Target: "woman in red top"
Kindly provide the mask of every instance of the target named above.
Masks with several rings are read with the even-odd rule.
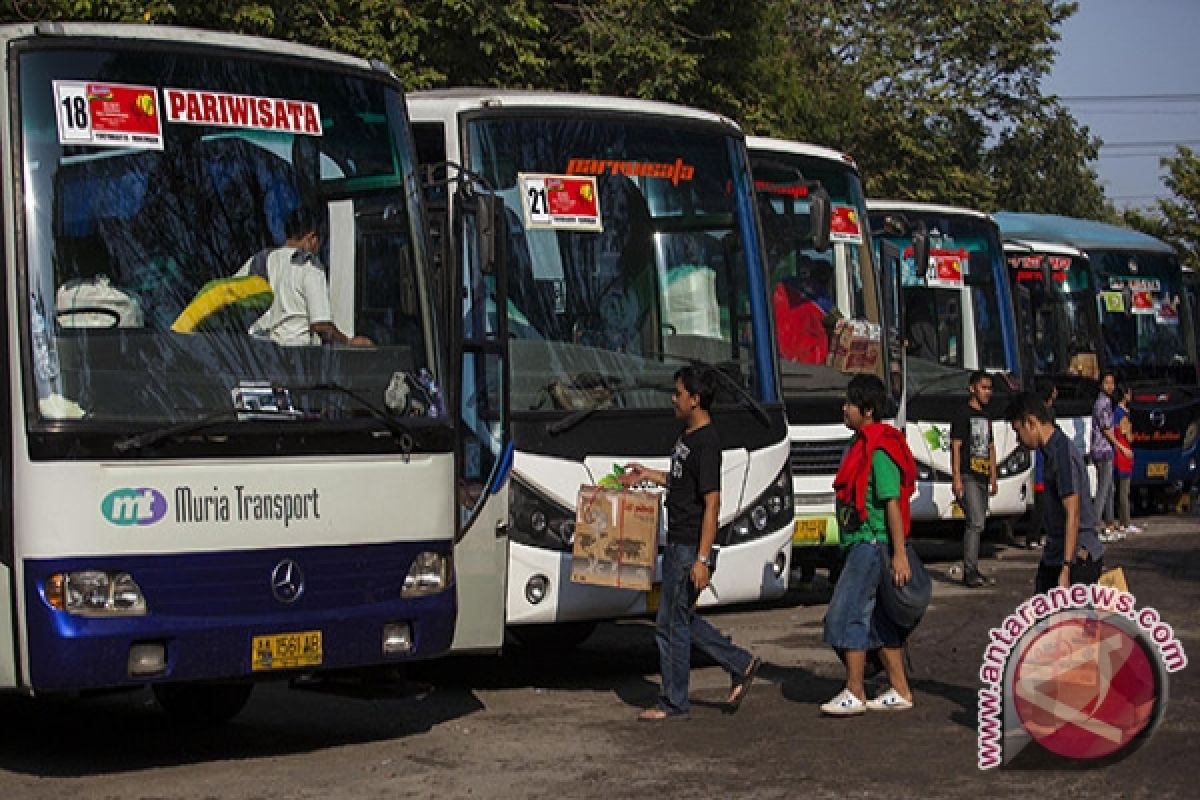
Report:
[[[1114,463],[1117,476],[1116,496],[1118,508],[1119,538],[1124,538],[1125,534],[1140,532],[1140,529],[1130,523],[1130,490],[1134,461],[1132,445],[1132,426],[1128,409],[1130,390],[1126,387],[1118,387],[1113,393],[1114,411],[1114,433],[1117,444],[1114,455]]]

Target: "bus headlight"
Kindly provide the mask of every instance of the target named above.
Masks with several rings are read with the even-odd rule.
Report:
[[[1025,447],[1018,445],[1002,462],[997,465],[997,474],[999,478],[1005,478],[1022,473],[1029,469],[1032,463],[1030,453]]]
[[[1190,449],[1195,444],[1198,437],[1200,437],[1200,421],[1194,421],[1189,424],[1186,430],[1182,446],[1184,450]]]
[[[510,535],[513,541],[530,546],[562,551],[570,551],[573,545],[575,528],[575,512],[549,500],[534,492],[519,480],[514,478],[510,485]]]
[[[442,591],[450,585],[452,571],[452,561],[448,555],[425,550],[417,555],[404,579],[401,597],[408,598],[419,597],[434,594]]]
[[[128,573],[97,570],[82,570],[50,575],[44,586],[44,596],[49,605],[57,610],[84,616],[144,616],[148,611],[146,601],[138,584]]]
[[[785,466],[764,492],[750,506],[748,510],[737,517],[725,528],[718,532],[718,542],[725,544],[734,544],[764,535],[770,531],[776,530],[791,522],[793,515],[793,490],[789,466]]]

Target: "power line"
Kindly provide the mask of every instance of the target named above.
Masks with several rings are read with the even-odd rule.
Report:
[[[1191,145],[1200,145],[1200,140],[1193,139],[1189,140],[1180,139],[1180,140],[1137,141],[1129,142],[1105,142],[1101,144],[1101,148],[1115,149],[1171,148],[1181,145],[1193,146]]]
[[[1173,103],[1200,102],[1200,93],[1164,93],[1159,94],[1105,95],[1069,96],[1059,97],[1061,101],[1068,103],[1129,103],[1158,102]]]

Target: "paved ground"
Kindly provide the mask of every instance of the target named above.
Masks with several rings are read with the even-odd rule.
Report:
[[[409,682],[346,683],[301,691],[276,684],[259,687],[245,712],[225,728],[206,731],[181,730],[159,714],[145,692],[55,702],[0,698],[0,798],[272,798],[537,797],[962,797],[1197,797],[1200,789],[1200,518],[1151,517],[1148,533],[1112,547],[1107,562],[1124,567],[1140,607],[1153,606],[1168,620],[1196,663],[1170,679],[1170,701],[1162,727],[1146,745],[1123,761],[1096,769],[1050,769],[1033,763],[984,774],[976,769],[976,692],[986,633],[1030,593],[1036,554],[992,544],[984,567],[999,579],[994,589],[968,590],[943,579],[936,584],[934,606],[912,642],[917,708],[911,713],[836,720],[821,718],[816,707],[840,688],[840,667],[819,638],[827,591],[793,592],[781,603],[710,616],[767,660],[763,677],[736,716],[721,713],[728,680],[713,666],[693,671],[694,712],[691,721],[652,725],[633,721],[639,708],[654,701],[657,661],[649,623],[633,621],[603,626],[584,646],[570,655],[514,651],[506,657],[439,661],[409,675]],[[944,575],[955,552],[954,544],[925,540],[919,547],[935,572]]]

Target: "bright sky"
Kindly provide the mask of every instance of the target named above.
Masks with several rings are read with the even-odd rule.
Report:
[[[1168,193],[1160,181],[1159,158],[1175,154],[1175,143],[1185,144],[1200,152],[1200,0],[1079,0],[1080,9],[1062,26],[1058,60],[1042,90],[1061,96],[1076,118],[1107,144],[1101,151],[1097,171],[1109,197],[1118,207],[1143,206]]]

